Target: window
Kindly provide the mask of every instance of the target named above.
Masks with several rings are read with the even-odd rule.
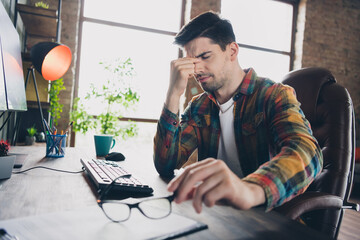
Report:
[[[83,7],[81,15],[79,36],[80,48],[80,60],[78,64],[78,97],[83,98],[86,94],[91,83],[97,85],[103,78],[104,68],[98,63],[102,61],[110,62],[118,58],[124,59],[131,58],[136,74],[132,81],[140,97],[140,101],[134,111],[128,110],[123,117],[145,122],[153,122],[152,126],[155,130],[156,122],[160,115],[167,90],[170,72],[170,64],[171,60],[178,58],[178,47],[173,44],[174,37],[180,28],[181,24],[183,0],[109,0],[98,1],[94,0],[82,0]],[[91,103],[91,113],[96,115],[103,107],[96,103]]]
[[[239,53],[239,63],[244,68],[253,67],[259,76],[268,77],[275,81],[280,81],[283,76],[291,70],[292,52],[292,44],[294,9],[292,4],[279,1],[267,0],[222,0],[221,5],[221,15],[225,18],[231,21],[240,48]]]

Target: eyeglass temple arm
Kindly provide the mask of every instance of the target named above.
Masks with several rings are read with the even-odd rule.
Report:
[[[167,197],[169,199],[167,200],[173,201],[177,195],[177,191],[174,191],[173,194]]]

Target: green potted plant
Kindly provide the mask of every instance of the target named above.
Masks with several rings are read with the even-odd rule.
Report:
[[[83,99],[76,98],[74,102],[73,110],[70,114],[70,120],[74,121],[73,126],[73,131],[84,134],[91,129],[94,129],[96,133],[109,135],[113,135],[115,138],[120,137],[123,139],[137,135],[137,131],[138,131],[136,123],[130,121],[126,123],[118,121],[123,117],[122,113],[135,105],[139,101],[139,97],[137,93],[131,86],[130,81],[134,75],[134,70],[130,57],[124,61],[117,59],[112,63],[99,62],[104,68],[104,81],[98,87],[91,83],[89,91]],[[96,115],[90,114],[84,103],[87,101],[94,101],[101,103],[102,112]]]
[[[31,127],[26,129],[27,133],[27,135],[25,137],[25,145],[33,145],[36,139],[35,136],[37,133],[37,129],[33,126]]]
[[[62,110],[63,108],[63,104],[60,104],[60,100],[59,95],[62,90],[66,89],[62,78],[59,79],[54,81],[50,81],[50,86],[48,90],[49,98],[49,107],[48,111],[50,114],[51,118],[50,127],[56,126],[58,125],[58,121],[61,117]]]
[[[3,179],[10,178],[14,164],[16,156],[14,155],[9,155],[10,145],[8,141],[1,140],[0,143],[0,179]]]
[[[38,2],[37,2],[34,4],[36,8],[37,7],[44,8],[45,9],[49,9],[49,4],[42,2],[44,1],[40,1]]]

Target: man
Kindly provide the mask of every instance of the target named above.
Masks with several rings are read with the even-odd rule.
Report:
[[[214,13],[208,12],[198,16],[181,29],[174,42],[185,49],[186,57],[172,61],[169,88],[154,140],[154,165],[161,176],[173,176],[174,170],[182,167],[194,151],[198,150],[198,162],[185,167],[185,170],[169,183],[168,190],[176,193],[175,202],[179,203],[192,198],[194,209],[201,213],[203,202],[208,208],[216,204],[225,203],[241,210],[264,204],[267,210],[279,205],[299,194],[303,193],[322,168],[322,155],[316,140],[312,135],[311,129],[301,110],[292,88],[257,76],[253,69],[242,70],[237,59],[239,51],[231,24]],[[180,122],[178,117],[180,96],[184,93],[189,77],[194,77],[205,92],[193,98],[185,110]]]

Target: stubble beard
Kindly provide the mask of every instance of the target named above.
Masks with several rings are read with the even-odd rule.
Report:
[[[205,92],[212,93],[216,91],[222,87],[223,86],[223,82],[221,81],[217,82],[213,74],[208,75],[212,78],[212,81],[208,81],[203,83],[199,82],[198,83],[200,86]]]

